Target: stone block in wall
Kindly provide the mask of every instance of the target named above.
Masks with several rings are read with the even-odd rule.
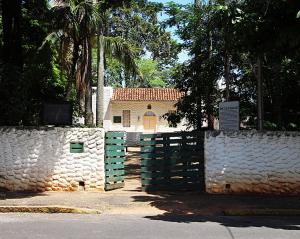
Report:
[[[261,193],[284,194],[300,194],[300,132],[265,132],[243,131],[237,132],[207,132],[205,139],[205,159],[206,191],[210,193]]]

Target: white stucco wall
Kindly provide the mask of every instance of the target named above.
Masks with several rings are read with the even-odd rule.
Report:
[[[104,129],[109,129],[111,128],[112,122],[110,119],[111,111],[112,110],[111,105],[111,101],[113,94],[113,88],[111,87],[105,87],[104,90],[104,118],[103,125]],[[105,130],[107,131],[109,130]]]
[[[104,123],[104,128],[109,128],[111,124],[111,122],[107,120],[106,119],[107,116],[105,115],[109,115],[111,110],[110,103],[110,101],[113,95],[113,88],[111,87],[104,87],[104,104],[103,102],[104,110],[104,120],[103,125]],[[94,118],[94,123],[96,123],[96,98],[97,88],[95,87],[93,87],[92,103],[92,107]]]
[[[173,127],[169,127],[167,120],[164,120],[161,116],[168,112],[169,110],[173,110],[177,109],[173,106],[177,103],[176,102],[162,101],[158,102],[148,101],[150,102],[142,101],[139,102],[135,101],[125,101],[115,102],[111,101],[113,94],[113,87],[104,87],[104,119],[103,126],[106,131],[115,131],[138,132],[147,132],[143,126],[143,118],[144,114],[148,111],[154,112],[157,117],[157,129],[154,131],[147,131],[150,132],[169,132],[184,131],[188,129],[185,125],[185,119],[175,128]],[[113,116],[122,116],[123,110],[131,110],[131,127],[123,127],[122,124],[117,124],[113,123]],[[96,121],[96,92],[97,88],[93,86],[92,106],[94,117],[94,124]],[[84,118],[76,118],[75,123],[84,124]],[[147,110],[147,106],[150,104],[153,106],[151,110]]]
[[[183,121],[176,128],[172,127],[169,127],[168,121],[161,117],[165,114],[170,110],[175,110],[174,106],[176,102],[170,102],[166,101],[166,102],[129,101],[124,101],[116,102],[114,101],[110,103],[110,111],[106,116],[105,120],[112,123],[105,129],[111,131],[115,131],[138,132],[147,132],[144,128],[143,120],[144,118],[144,114],[149,111],[153,112],[156,116],[157,122],[157,127],[154,132],[170,132],[186,130],[186,128]],[[131,126],[129,127],[123,127],[122,123],[118,124],[119,123],[113,123],[113,116],[122,116],[124,110],[130,110]],[[149,104],[151,105],[151,109],[146,109]],[[147,131],[152,133],[153,131]],[[122,121],[123,123],[123,116]]]
[[[104,190],[104,148],[103,129],[89,128],[61,128],[27,129],[19,129],[8,127],[0,128],[0,187],[13,191],[23,190],[36,191],[73,191],[79,189],[79,182],[84,182],[86,190]],[[84,153],[70,153],[70,142],[79,142],[84,143]]]
[[[237,132],[206,132],[205,143],[205,163],[206,191],[209,193],[257,193],[300,193],[300,132],[266,132],[262,133],[251,131],[241,131]]]

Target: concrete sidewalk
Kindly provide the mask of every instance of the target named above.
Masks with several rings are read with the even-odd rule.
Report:
[[[300,215],[300,200],[299,196],[271,196],[265,195],[261,196],[257,195],[213,195],[194,193],[147,193],[136,190],[128,190],[120,189],[115,191],[105,192],[55,192],[33,193],[6,193],[6,199],[0,200],[0,207],[17,206],[27,207],[34,206],[57,206],[77,208],[84,208],[97,210],[105,214],[159,214],[172,215],[172,214],[209,216],[222,215],[225,211],[236,212],[240,215],[242,211],[249,212],[262,210],[287,212],[298,211]]]

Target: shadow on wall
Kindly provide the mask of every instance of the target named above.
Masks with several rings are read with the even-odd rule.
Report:
[[[23,192],[11,192],[9,191],[5,188],[0,188],[0,200],[13,199],[33,198],[37,196],[48,197],[48,195],[43,193],[43,192],[22,191]]]
[[[1,149],[0,162],[0,188],[10,191],[31,191],[35,192],[44,191],[74,191],[79,189],[82,185],[88,190],[103,190],[103,161],[101,155],[103,156],[103,143],[102,130],[90,129],[62,128],[25,129],[7,128],[0,128]],[[70,153],[70,142],[84,142],[84,153]]]
[[[171,194],[161,193],[158,193],[145,196],[133,196],[134,202],[148,202],[153,207],[165,211],[165,213],[153,216],[146,216],[145,218],[152,220],[157,220],[181,223],[204,222],[216,222],[227,227],[264,227],[288,230],[300,230],[300,217],[288,217],[293,219],[291,223],[286,217],[278,217],[281,219],[280,224],[271,218],[261,217],[265,219],[260,221],[259,217],[241,217],[237,216],[233,217],[224,217],[222,212],[226,210],[261,209],[296,209],[300,210],[300,202],[299,197],[293,196],[249,195],[212,195],[196,193],[175,193]]]

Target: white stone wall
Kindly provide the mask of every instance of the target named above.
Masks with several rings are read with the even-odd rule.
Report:
[[[105,128],[108,131],[115,131],[138,132],[147,132],[144,128],[144,124],[143,120],[144,118],[144,114],[149,111],[153,112],[156,116],[157,121],[156,123],[157,127],[154,132],[171,132],[187,130],[182,121],[176,128],[172,127],[169,127],[168,121],[161,117],[165,114],[170,110],[176,110],[175,106],[174,106],[176,102],[165,102],[157,101],[159,102],[147,101],[121,101],[119,102],[111,102],[109,112],[106,116],[105,120],[112,122],[109,127]],[[119,123],[113,123],[113,116],[122,116],[124,110],[130,110],[131,127],[123,127],[122,123],[118,124]],[[151,109],[146,109],[149,104],[151,105]],[[154,131],[149,131],[150,132]]]
[[[74,191],[79,189],[79,182],[85,182],[85,190],[91,190],[95,191],[104,189],[104,134],[103,129],[89,128],[61,128],[27,129],[19,129],[8,127],[0,128],[0,188],[5,188],[12,191],[22,191],[26,190],[33,191]],[[79,142],[84,143],[84,153],[70,153],[70,142]]]
[[[238,132],[207,132],[205,139],[205,162],[206,192],[211,193],[286,193],[290,194],[300,193],[300,132],[266,132],[262,133],[251,131],[240,131]]]

